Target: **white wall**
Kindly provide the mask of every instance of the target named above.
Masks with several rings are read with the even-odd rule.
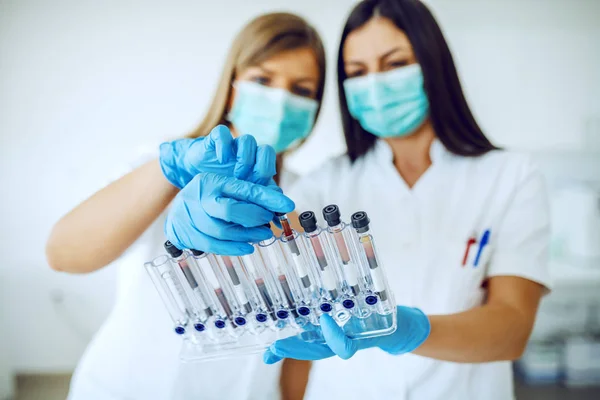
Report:
[[[600,25],[598,21],[600,2],[593,0],[510,0],[506,1],[434,0],[441,23],[446,27],[470,102],[483,127],[495,141],[504,145],[536,150],[543,148],[580,150],[584,147],[586,135],[600,135],[600,131],[596,125],[600,118],[600,104],[597,94],[600,89]],[[589,132],[593,120],[595,132]]]
[[[136,144],[184,134],[198,122],[209,99],[228,45],[237,30],[250,17],[260,12],[282,9],[296,11],[313,21],[325,38],[330,64],[334,66],[338,35],[352,1],[292,0],[246,0],[157,2],[0,0],[0,169],[2,189],[1,219],[4,224],[0,252],[4,257],[0,284],[5,320],[0,328],[9,335],[9,356],[16,371],[69,370],[108,311],[114,290],[114,269],[108,268],[88,276],[70,276],[49,271],[43,255],[44,242],[53,222],[103,184]],[[470,101],[485,130],[499,144],[529,149],[548,148],[585,149],[586,121],[600,120],[600,77],[600,27],[596,22],[600,11],[600,0],[430,0],[451,44]],[[344,151],[336,111],[332,67],[324,109],[315,134],[290,160],[289,167],[302,173],[314,168],[327,157]]]

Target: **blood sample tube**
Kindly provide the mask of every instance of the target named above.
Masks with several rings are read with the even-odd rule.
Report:
[[[337,205],[329,205],[323,209],[323,214],[328,226],[327,230],[333,238],[334,246],[339,259],[342,265],[342,270],[345,282],[350,288],[353,295],[357,296],[360,292],[358,268],[356,261],[352,259],[351,254],[348,248],[348,244],[351,240],[349,230],[345,229],[346,225],[342,222],[339,209]],[[351,298],[343,304],[347,308],[352,308]]]
[[[291,228],[287,215],[282,213],[276,213],[283,229],[282,241],[288,248],[291,260],[301,281],[304,288],[309,288],[311,285],[308,269],[306,263],[303,259],[297,240],[297,235]]]
[[[335,256],[331,254],[327,236],[318,226],[315,214],[311,211],[307,211],[300,214],[299,221],[304,230],[304,234],[309,250],[318,266],[318,271],[321,278],[321,282],[326,291],[326,299],[322,300],[320,307],[321,311],[328,312],[332,310],[331,302],[335,301],[338,296],[338,288],[341,284],[336,269]]]
[[[388,304],[390,289],[384,271],[377,253],[373,237],[370,233],[370,221],[367,214],[361,211],[353,214],[351,218],[351,222],[358,235],[359,242],[360,242],[364,261],[365,259],[367,264],[374,291],[384,304],[384,307],[389,308],[394,306],[394,304]],[[373,300],[369,300],[367,295],[366,303],[374,304]]]
[[[213,313],[207,303],[190,266],[191,258],[188,253],[176,248],[169,240],[163,245],[171,257],[171,261],[175,274],[178,275],[184,290],[187,294],[188,303],[186,306],[188,312],[193,319],[193,325],[196,331],[201,332],[205,331],[205,324],[207,320]]]
[[[145,263],[145,268],[158,292],[174,324],[174,331],[179,335],[184,335],[189,321],[189,316],[186,309],[186,303],[190,303],[182,286],[174,272],[167,256],[161,256],[150,262]]]
[[[237,297],[240,302],[246,313],[250,313],[252,310],[252,308],[249,301],[243,284],[242,283],[233,263],[238,261],[238,259],[227,256],[221,256],[222,259],[232,283]]]

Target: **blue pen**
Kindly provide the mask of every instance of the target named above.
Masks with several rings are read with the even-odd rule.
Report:
[[[481,255],[484,248],[488,243],[489,241],[490,231],[489,229],[484,232],[484,233],[480,241],[479,248],[475,259],[474,266],[474,268],[478,266]]]

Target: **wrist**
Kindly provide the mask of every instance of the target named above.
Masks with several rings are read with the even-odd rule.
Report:
[[[395,332],[383,338],[379,346],[383,350],[390,354],[397,355],[408,353],[414,351],[424,343],[429,336],[431,329],[431,325],[429,319],[420,309],[403,306],[397,306],[397,328]]]

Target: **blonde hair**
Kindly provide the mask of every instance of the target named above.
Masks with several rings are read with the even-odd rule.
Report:
[[[215,126],[226,123],[226,114],[233,81],[238,72],[251,66],[257,65],[281,52],[306,47],[313,50],[319,68],[320,78],[316,98],[320,105],[322,99],[324,87],[326,62],[324,48],[320,37],[316,30],[301,17],[288,13],[271,13],[257,17],[247,24],[237,35],[229,51],[215,94],[203,120],[196,129],[186,137],[194,138],[207,135]]]

